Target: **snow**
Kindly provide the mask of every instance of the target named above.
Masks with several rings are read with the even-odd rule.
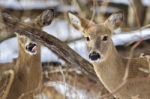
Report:
[[[16,38],[12,38],[10,39],[5,41],[1,43],[0,44],[0,63],[11,62],[12,60],[13,59],[17,57],[18,55],[18,48],[17,39]]]
[[[125,33],[113,35],[113,38],[112,38],[115,45],[122,45],[137,41],[144,39],[147,40],[145,39],[150,39],[150,29],[145,29],[143,30],[133,31],[129,33],[127,32],[123,32]]]
[[[45,1],[39,0],[23,0],[19,1],[15,0],[0,0],[0,6],[5,8],[20,9],[43,9],[45,8],[58,6],[59,7],[62,6],[61,3],[61,1],[59,0],[43,0]],[[130,1],[129,3],[129,0],[108,0],[108,2],[110,2],[118,4],[122,4],[129,5]],[[146,6],[150,6],[150,0],[142,0],[142,3]],[[76,10],[76,8],[72,8],[70,9]],[[62,9],[66,9],[66,7],[65,7]],[[62,8],[62,7],[61,8],[60,11]],[[67,8],[68,10],[68,7]]]
[[[110,2],[118,4],[124,4],[129,5],[129,0],[108,0],[108,2]]]
[[[87,92],[87,91],[82,89],[78,89],[72,86],[71,86],[68,84],[64,82],[65,83],[57,81],[53,82],[52,81],[50,82],[45,83],[46,86],[50,86],[54,87],[57,91],[64,95],[66,95],[67,99],[88,99],[92,98],[92,95]]]
[[[84,58],[88,60],[88,52],[86,44],[84,40],[81,40],[77,41],[73,43],[69,44],[69,46],[73,49],[80,55]]]
[[[108,0],[108,2],[116,3],[117,4],[121,4],[130,5],[130,0]],[[142,0],[143,5],[148,6],[150,6],[150,0]],[[131,1],[132,1],[133,0],[131,0]]]
[[[26,0],[22,1],[19,2],[15,0],[0,0],[0,6],[5,8],[20,9],[41,9],[51,7],[58,6],[59,4],[58,0],[52,0],[44,1],[44,2],[40,0],[34,1],[28,0],[24,1]]]
[[[80,34],[82,33],[76,30],[72,27],[71,27],[67,21],[58,19],[55,19],[52,23],[52,24],[43,28],[43,30],[52,35],[64,41],[68,39],[73,39],[83,36]]]
[[[103,6],[99,7],[96,7],[96,13],[113,13],[119,11],[119,9],[114,7],[110,7]]]
[[[150,0],[142,0],[142,3],[146,6],[150,6]]]

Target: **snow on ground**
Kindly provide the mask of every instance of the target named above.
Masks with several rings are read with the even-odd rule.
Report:
[[[72,27],[68,26],[68,22],[63,20],[55,19],[57,20],[53,21],[51,25],[43,28],[43,30],[52,35],[64,41],[65,40],[70,39],[74,39],[82,36],[80,32],[76,30]],[[0,63],[11,62],[14,57],[15,59],[18,55],[18,47],[16,38],[12,38],[0,43]],[[150,39],[150,29],[145,29],[140,32],[141,31],[133,31],[130,33],[124,32],[126,33],[120,34],[115,34],[112,38],[115,45],[123,45],[128,43],[131,42],[137,41],[141,39],[142,38],[146,39]],[[69,46],[82,56],[87,59],[88,59],[88,53],[86,45],[84,40],[80,40],[69,44]],[[42,47],[41,56],[41,58],[43,62],[48,61],[61,61],[61,59],[57,59],[59,58],[54,54],[47,48],[46,47]]]
[[[55,82],[57,81],[53,82],[52,81],[50,82],[45,83],[46,86],[52,86],[59,92],[64,95],[67,95],[65,96],[69,99],[92,99],[94,96],[93,95],[88,93],[88,91],[80,89],[73,87],[68,84],[64,82],[58,82],[60,81]]]

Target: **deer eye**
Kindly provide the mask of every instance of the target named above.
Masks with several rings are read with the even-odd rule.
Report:
[[[90,38],[89,37],[85,37],[87,41],[90,41]]]
[[[104,35],[106,36],[103,36],[102,40],[105,41],[109,40],[108,39],[108,36]]]

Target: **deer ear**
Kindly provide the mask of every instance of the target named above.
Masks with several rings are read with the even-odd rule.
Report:
[[[105,22],[106,26],[112,31],[120,27],[123,21],[123,13],[119,12],[117,13],[115,13],[110,16]]]
[[[77,30],[81,30],[81,32],[84,28],[82,25],[82,19],[75,15],[69,12],[68,14],[69,20],[73,27],[77,29]]]

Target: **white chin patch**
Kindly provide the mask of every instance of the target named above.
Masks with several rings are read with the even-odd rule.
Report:
[[[27,44],[26,45],[26,52],[30,54],[31,55],[36,55],[38,50],[37,45],[36,43],[31,42]]]
[[[31,52],[26,50],[27,53],[31,55],[36,55],[38,53],[36,52]]]
[[[101,59],[96,59],[98,60],[91,60],[92,63],[100,63],[101,61]]]

